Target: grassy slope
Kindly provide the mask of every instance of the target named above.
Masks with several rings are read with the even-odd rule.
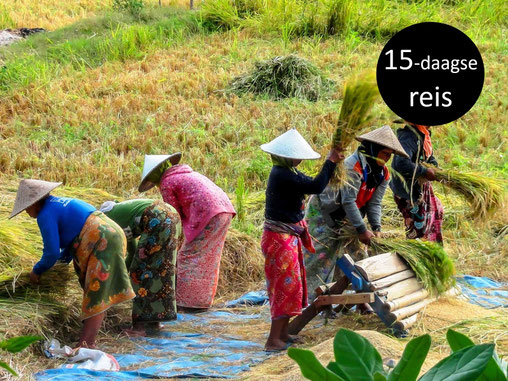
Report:
[[[263,190],[270,167],[269,158],[257,147],[294,125],[324,154],[328,145],[340,106],[342,83],[354,72],[375,67],[377,56],[388,36],[408,23],[426,20],[444,21],[460,27],[470,35],[480,48],[486,64],[486,80],[484,90],[477,104],[467,115],[455,122],[435,129],[434,142],[438,158],[444,167],[471,168],[506,178],[508,173],[506,157],[507,120],[504,72],[506,62],[505,21],[506,9],[500,1],[483,2],[481,8],[469,2],[449,5],[440,2],[410,3],[378,0],[361,2],[355,14],[353,30],[340,37],[285,38],[276,24],[266,24],[267,17],[246,22],[239,28],[216,34],[202,27],[199,14],[175,9],[147,9],[139,20],[128,15],[107,13],[97,17],[80,21],[51,33],[32,37],[25,42],[0,51],[5,67],[0,73],[0,168],[5,177],[12,178],[19,174],[51,180],[61,180],[72,186],[99,187],[118,194],[131,193],[138,183],[144,154],[183,151],[187,162],[210,177],[229,192],[234,192],[239,179],[243,179],[249,191]],[[277,102],[261,98],[225,96],[221,91],[233,77],[250,69],[256,60],[294,52],[312,61],[339,85],[333,97],[314,103],[292,99]],[[504,270],[492,265],[498,257],[506,261],[505,238],[494,238],[489,227],[477,227],[473,224],[463,223],[446,232],[451,249],[461,261],[460,270],[502,277]],[[389,122],[394,115],[380,101],[375,107],[375,125]],[[58,11],[51,23],[56,26],[67,24],[70,20],[58,19]],[[304,163],[303,169],[314,173],[317,169],[316,163]],[[8,12],[15,19],[20,19],[23,9]],[[87,12],[95,12],[94,2],[87,2]],[[502,218],[494,228],[507,223]]]

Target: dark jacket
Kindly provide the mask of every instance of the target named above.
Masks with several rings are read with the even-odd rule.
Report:
[[[439,165],[433,155],[426,159],[423,146],[424,139],[424,135],[414,127],[406,125],[404,128],[397,130],[397,138],[408,155],[410,159],[397,155],[395,155],[392,161],[392,179],[390,183],[390,187],[395,195],[406,200],[410,199],[409,193],[412,185],[412,201],[416,203],[421,193],[421,188],[418,179],[425,176],[427,168],[421,165],[422,161],[436,166]]]
[[[319,174],[313,179],[298,171],[294,172],[291,169],[279,166],[273,166],[268,181],[266,193],[266,203],[265,218],[272,220],[288,223],[296,223],[302,220],[304,216],[304,199],[306,194],[319,194],[324,190],[330,179],[336,166],[333,162],[326,160]]]

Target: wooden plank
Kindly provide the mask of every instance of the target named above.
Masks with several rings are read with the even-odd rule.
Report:
[[[431,298],[427,298],[418,302],[391,312],[392,316],[395,320],[400,321],[406,318],[415,314],[424,308],[429,304],[435,301],[437,298],[433,297]]]
[[[415,273],[410,269],[409,269],[391,275],[377,280],[370,283],[370,289],[373,291],[388,287],[396,283],[401,281],[415,276]]]
[[[393,325],[393,328],[397,330],[402,331],[406,330],[416,323],[418,315],[418,313],[415,313],[415,314],[407,318],[400,321],[396,321]]]
[[[409,305],[420,301],[428,297],[429,294],[428,291],[422,288],[423,289],[418,290],[414,292],[396,299],[389,301],[385,303],[384,310],[387,312],[393,311]]]
[[[422,288],[421,283],[415,278],[409,278],[386,288],[380,291],[386,291],[386,300],[391,301],[401,297],[412,293]]]
[[[318,296],[324,294],[325,294],[326,290],[331,288],[335,283],[336,282],[334,282],[326,284],[326,286],[322,285],[323,286],[318,286],[315,290],[316,296]]]
[[[291,320],[288,326],[288,334],[294,335],[298,334],[305,326],[309,322],[317,315],[320,309],[316,305],[316,300],[301,312],[303,313]],[[341,294],[347,287],[349,283],[348,277],[344,276],[335,283],[330,289],[330,293],[335,294]]]
[[[318,296],[315,302],[316,306],[330,305],[335,304],[353,304],[370,303],[374,302],[374,293],[351,293],[353,294],[330,295],[322,295]]]
[[[356,262],[355,266],[358,271],[367,281],[371,282],[405,270],[410,269],[401,258],[396,253],[386,253],[378,255]]]

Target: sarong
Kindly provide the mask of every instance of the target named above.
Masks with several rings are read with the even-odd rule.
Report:
[[[333,228],[328,225],[323,217],[317,196],[311,196],[306,207],[305,220],[308,225],[310,235],[316,252],[314,254],[303,248],[306,278],[308,288],[309,302],[312,302],[316,298],[315,289],[319,286],[336,281],[344,274],[336,264],[337,260],[341,258],[343,254],[347,253],[352,257],[355,262],[369,257],[364,246],[358,241],[356,231],[352,225],[345,220],[340,222]]]
[[[217,288],[221,256],[225,241],[226,235],[232,219],[232,213],[220,213],[213,217],[202,231],[195,239],[190,242],[185,242],[178,253],[177,262],[176,295],[176,302],[178,306],[190,308],[209,308],[212,304]]]
[[[441,230],[444,212],[443,206],[439,199],[435,196],[431,182],[425,182],[422,186],[422,191],[419,201],[412,206],[410,201],[393,195],[398,208],[404,218],[406,229],[406,238],[411,239],[422,238],[426,240],[443,244],[443,239]]]
[[[175,269],[177,252],[182,242],[182,228],[179,214],[172,206],[160,201],[155,201],[152,205],[146,208],[141,217],[139,228],[141,232],[138,244],[129,267],[131,283],[136,296],[133,303],[132,317],[133,321],[155,322],[176,319],[175,278]]]
[[[83,289],[82,320],[88,319],[105,311],[114,305],[132,299],[135,295],[132,289],[124,259],[126,250],[126,240],[123,230],[113,221],[97,210],[91,214],[86,221],[79,236],[71,243],[70,250],[73,257],[74,267],[77,273],[79,281]]]
[[[272,320],[275,320],[300,315],[303,308],[307,306],[307,288],[305,271],[302,248],[304,244],[301,238],[292,234],[273,232],[265,229],[262,236],[261,243],[261,247],[265,260],[265,271],[267,286],[267,291],[270,303],[271,314]],[[305,228],[304,239],[308,234],[306,227],[303,221],[299,223]],[[312,245],[309,238],[305,244],[312,251]]]

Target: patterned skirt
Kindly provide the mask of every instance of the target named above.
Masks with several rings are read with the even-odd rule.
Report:
[[[345,220],[333,228],[328,225],[323,217],[317,196],[312,196],[309,200],[306,209],[305,217],[316,253],[312,253],[305,249],[303,249],[309,298],[309,303],[316,297],[315,290],[318,286],[336,281],[344,274],[336,264],[337,260],[345,253],[349,254],[355,261],[363,260],[368,256],[363,246],[356,237],[356,231],[352,225]]]
[[[303,263],[302,240],[298,237],[290,234],[280,233],[264,230],[261,241],[261,247],[265,260],[265,272],[272,320],[291,317],[301,314],[302,308],[306,307],[307,303],[307,289],[305,272],[305,268]]]
[[[83,289],[82,320],[88,319],[105,311],[114,305],[131,299],[135,296],[130,283],[124,260],[126,249],[126,239],[124,233],[120,227],[101,212],[96,211],[91,214],[86,221],[79,236],[71,243],[70,250],[73,257],[74,267],[77,273],[79,281]]]
[[[133,322],[155,322],[176,319],[175,282],[175,268],[177,253],[182,241],[182,228],[179,214],[172,206],[160,201],[155,201],[152,205],[146,208],[142,215],[139,228],[141,234],[129,267],[132,286],[136,294],[133,304],[132,316]]]
[[[444,213],[444,209],[441,202],[434,193],[430,182],[425,182],[422,187],[422,193],[419,201],[412,206],[409,200],[403,199],[394,195],[394,198],[398,208],[404,218],[406,229],[406,238],[411,239],[422,238],[426,240],[443,244],[443,239],[441,230]]]
[[[192,242],[185,242],[178,253],[177,264],[176,295],[176,301],[178,306],[190,308],[209,308],[212,304],[217,288],[221,256],[225,241],[226,235],[232,219],[232,213],[220,213],[212,218],[200,234]]]

